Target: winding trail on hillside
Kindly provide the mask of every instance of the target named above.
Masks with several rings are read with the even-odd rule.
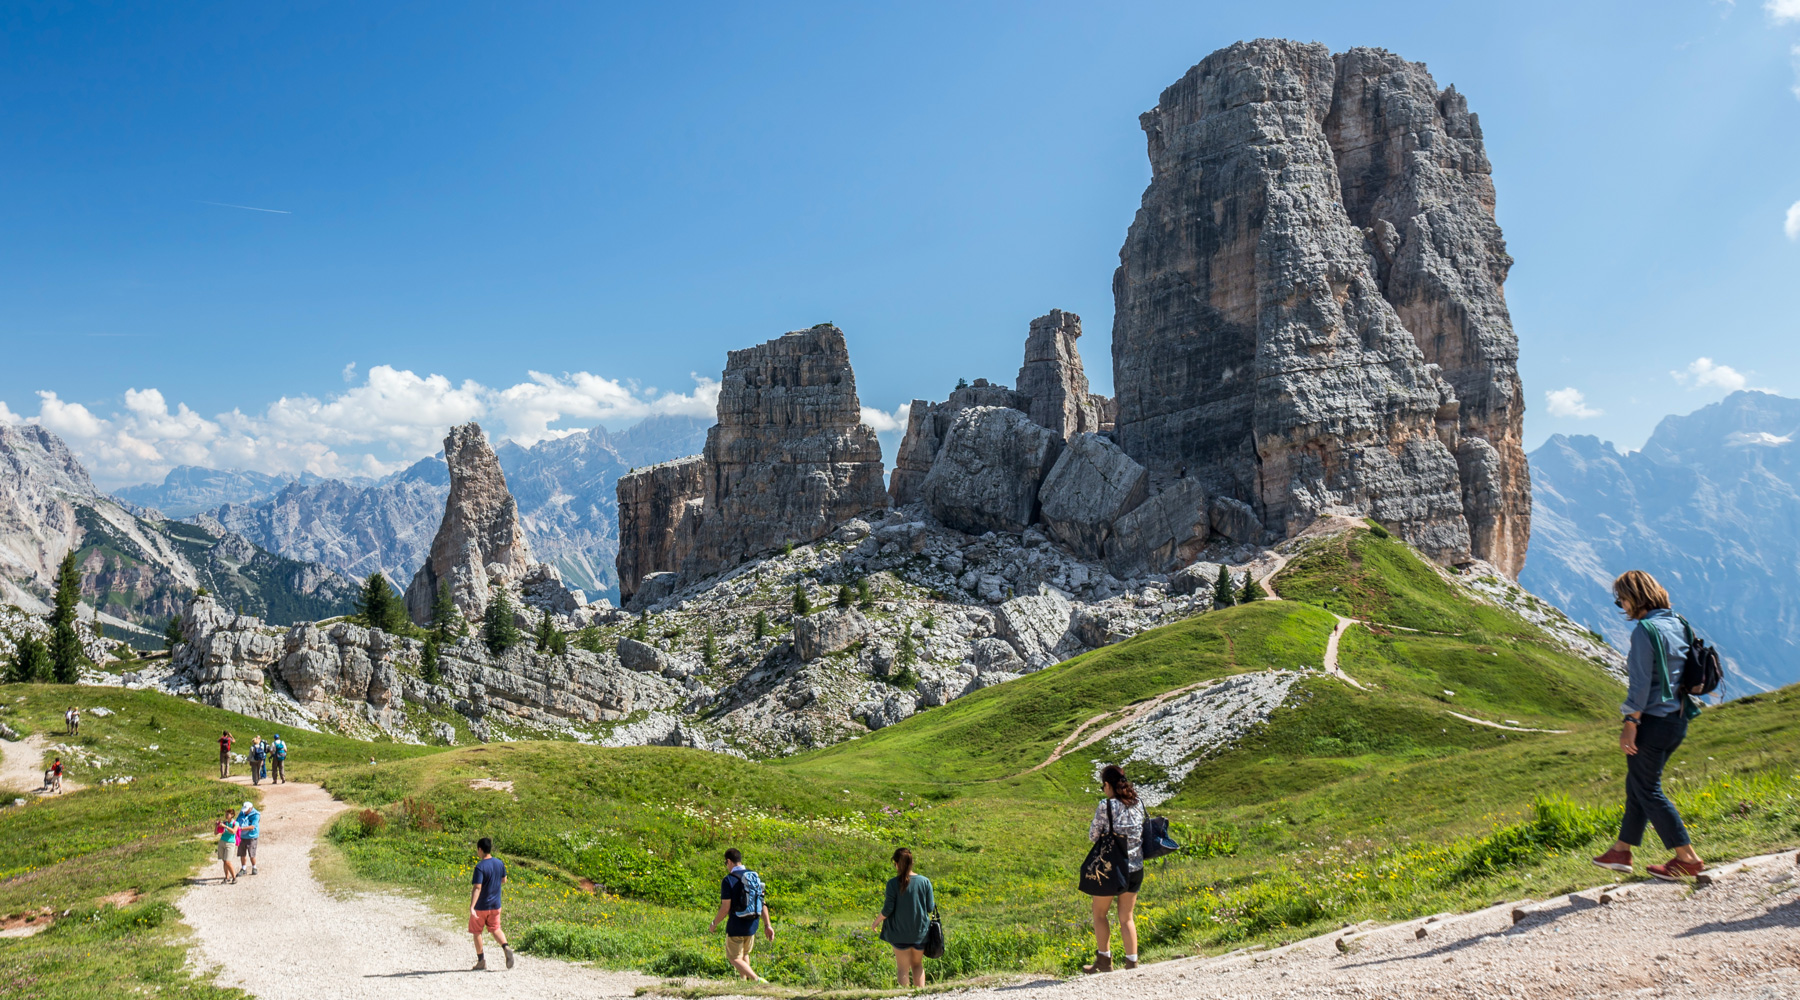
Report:
[[[330,895],[311,873],[310,851],[334,816],[347,807],[317,785],[295,782],[264,786],[258,875],[240,877],[236,885],[222,884],[217,860],[203,865],[178,904],[198,939],[190,960],[213,971],[219,984],[241,988],[263,1000],[322,1000],[340,998],[416,998],[420,1000],[552,1000],[627,997],[655,980],[633,973],[611,972],[520,954],[515,970],[505,970],[499,948],[488,940],[489,972],[471,972],[473,946],[460,921],[435,912],[416,900],[390,894]],[[233,778],[232,782],[249,788],[247,779]]]
[[[1360,925],[1274,950],[1167,961],[1121,971],[1060,981],[1047,979],[958,993],[969,1000],[1190,1000],[1201,997],[1225,1000],[1294,1000],[1320,998],[1376,998],[1402,1000],[1521,997],[1561,1000],[1632,995],[1739,1000],[1800,996],[1800,874],[1793,850],[1718,868],[1720,882],[1703,888],[1643,881],[1606,894],[1596,888],[1534,904],[1505,904],[1469,914],[1447,915],[1380,927]],[[1149,900],[1157,899],[1153,873],[1144,888]]]
[[[32,795],[47,794],[43,784],[43,759],[48,751],[49,740],[41,734],[33,734],[20,741],[0,741],[0,789],[11,793]],[[79,790],[85,786],[64,776],[62,794],[66,794]]]

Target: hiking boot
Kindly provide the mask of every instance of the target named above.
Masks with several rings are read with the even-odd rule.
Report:
[[[503,945],[503,950],[506,968],[511,969],[515,967],[515,957],[513,952],[509,945]]]
[[[1609,849],[1606,853],[1591,859],[1593,864],[1604,869],[1630,874],[1633,870],[1631,850]]]
[[[1082,970],[1084,974],[1106,973],[1112,971],[1112,957],[1107,954],[1097,954],[1095,962],[1091,965],[1084,966]]]
[[[1135,969],[1138,967],[1138,963],[1137,959],[1127,958],[1124,961],[1124,968],[1128,970]]]
[[[1677,882],[1693,878],[1705,870],[1704,862],[1686,862],[1676,857],[1661,865],[1648,865],[1647,872],[1662,881]]]
[[[487,971],[487,966],[484,954],[478,956],[477,961],[471,969],[471,971]]]

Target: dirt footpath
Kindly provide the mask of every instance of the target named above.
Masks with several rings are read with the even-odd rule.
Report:
[[[0,741],[0,790],[17,795],[25,794],[34,795],[44,792],[43,780],[44,762],[49,740],[41,734],[34,734],[21,741]],[[84,786],[65,777],[63,783],[63,794],[78,790]]]
[[[1662,997],[1772,1000],[1800,997],[1800,879],[1792,851],[1702,888],[1655,883],[1632,885],[1621,897],[1602,904],[1597,889],[1547,902],[1515,924],[1511,904],[1474,914],[1334,934],[1279,951],[1157,963],[1137,970],[962,993],[985,1000],[1083,1000],[1087,998],[1277,1000],[1292,998],[1539,998],[1543,1000],[1638,995]]]
[[[520,955],[515,969],[506,971],[499,947],[487,941],[490,972],[472,973],[473,944],[460,922],[430,911],[417,901],[389,895],[360,895],[345,900],[329,896],[311,874],[309,852],[332,817],[346,807],[314,784],[264,784],[258,875],[240,877],[235,885],[222,884],[216,859],[205,865],[178,904],[199,939],[191,958],[203,967],[215,967],[219,983],[239,987],[264,1000],[325,1000],[329,998],[419,998],[423,1000],[482,1000],[513,997],[530,1000],[632,996],[636,988],[656,981],[634,974],[605,972],[553,960]],[[232,781],[250,791],[247,778]]]

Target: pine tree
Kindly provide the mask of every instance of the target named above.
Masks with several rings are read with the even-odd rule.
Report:
[[[550,635],[549,652],[552,656],[562,656],[566,654],[568,647],[568,637],[559,629],[552,628]]]
[[[917,655],[912,633],[912,625],[908,623],[900,640],[896,656],[898,664],[904,669],[909,668],[917,661]]]
[[[367,627],[393,633],[402,633],[406,631],[406,617],[404,606],[395,591],[382,573],[376,572],[367,577],[357,602],[357,616],[359,623]]]
[[[858,577],[855,583],[856,598],[858,606],[864,610],[869,610],[873,604],[873,595],[871,587],[865,577]]]
[[[1242,590],[1239,603],[1246,604],[1268,598],[1267,593],[1251,572],[1247,571],[1245,583]]]
[[[78,680],[82,656],[82,647],[76,631],[77,609],[80,598],[81,577],[74,551],[69,551],[63,558],[54,581],[55,590],[54,607],[50,617],[51,633],[49,652],[52,677],[56,683],[73,684]]]
[[[552,637],[556,632],[547,612],[540,617],[534,636],[536,652],[547,653],[551,651]]]
[[[465,633],[466,626],[451,596],[448,581],[441,581],[431,608],[430,627],[440,644],[449,643],[461,638]]]
[[[164,636],[165,648],[171,651],[178,645],[185,641],[180,615],[173,615],[165,626]]]
[[[852,604],[854,600],[854,593],[849,585],[841,585],[838,589],[835,602],[838,609],[848,609]]]
[[[767,636],[769,628],[769,620],[766,610],[759,610],[753,625],[753,635],[755,640],[760,641]]]
[[[498,655],[510,648],[519,644],[521,636],[514,618],[514,610],[505,590],[501,589],[496,591],[483,616],[482,637],[491,654]]]
[[[703,664],[708,671],[716,670],[719,662],[719,649],[714,630],[709,626],[706,632],[702,652]]]
[[[640,642],[648,641],[649,635],[648,610],[640,610],[638,618],[632,627],[629,637]]]
[[[436,684],[440,682],[441,676],[439,665],[439,645],[436,633],[427,633],[421,657],[421,676],[427,683]]]
[[[792,604],[794,615],[803,617],[811,614],[811,604],[804,582],[795,584]]]
[[[1225,608],[1233,606],[1235,602],[1234,593],[1230,572],[1225,566],[1221,565],[1215,584],[1214,600],[1216,608]]]
[[[43,678],[50,670],[49,656],[41,642],[31,632],[24,632],[17,640],[12,660],[5,679],[12,683],[33,683]]]

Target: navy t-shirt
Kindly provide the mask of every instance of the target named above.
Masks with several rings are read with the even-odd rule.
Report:
[[[496,857],[490,857],[481,861],[476,865],[473,875],[472,884],[483,886],[474,908],[478,910],[496,910],[501,908],[502,881],[505,876],[505,867],[502,861]]]
[[[737,916],[737,911],[745,907],[745,896],[740,876],[735,871],[722,880],[721,889],[721,899],[730,901],[730,913],[726,922],[726,935],[736,937],[753,936],[758,930],[760,922],[760,915],[741,917]]]

